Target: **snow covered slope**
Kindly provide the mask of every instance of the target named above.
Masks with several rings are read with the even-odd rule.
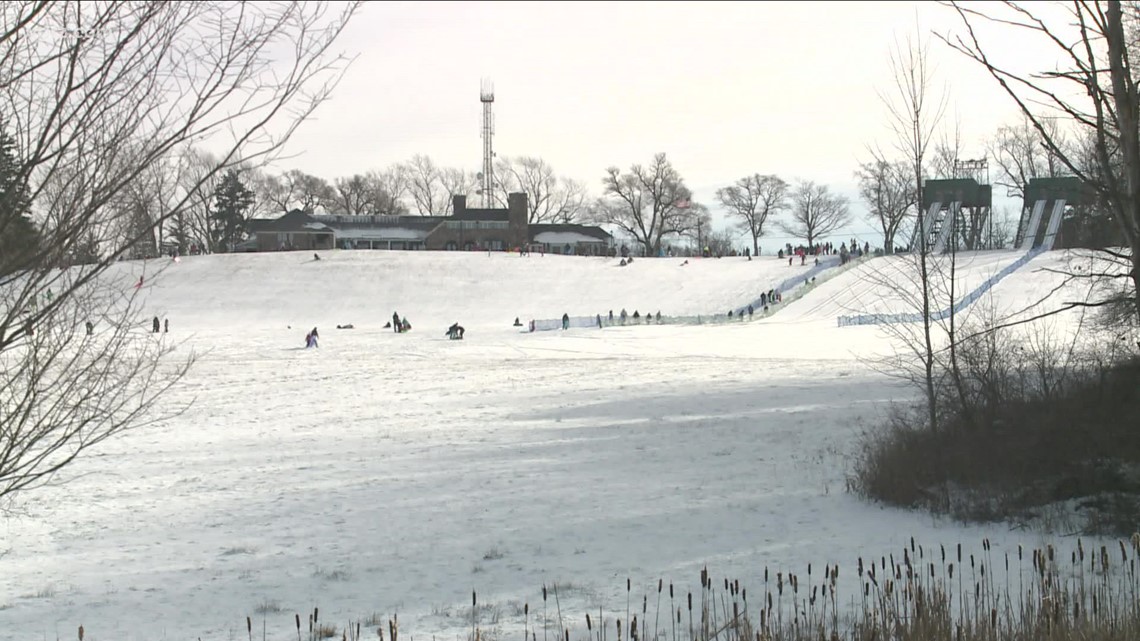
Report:
[[[573,316],[640,311],[660,311],[665,315],[726,313],[751,301],[786,278],[806,272],[812,265],[791,265],[774,257],[705,259],[660,258],[638,258],[629,266],[619,267],[620,259],[483,253],[334,251],[323,253],[319,262],[308,253],[294,252],[184,257],[177,264],[168,259],[117,264],[108,277],[126,291],[145,273],[144,309],[182,327],[330,326],[351,323],[358,327],[381,327],[396,310],[414,325],[446,326],[457,320],[467,327],[508,327],[515,318],[557,318],[566,312]]]

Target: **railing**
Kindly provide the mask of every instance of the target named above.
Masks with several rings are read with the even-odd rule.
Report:
[[[662,316],[659,322],[653,314],[651,321],[649,315],[634,320],[630,314],[623,323],[616,315],[611,322],[607,313],[600,315],[602,327],[649,325],[698,325],[740,323],[769,317],[799,296],[787,297],[783,295],[805,285],[811,285],[811,279],[827,270],[839,266],[840,260],[838,256],[819,256],[821,263],[796,276],[785,279],[773,289],[781,293],[782,302],[774,304],[766,300],[769,310],[765,313],[758,297],[754,300],[738,308],[733,308],[733,316],[729,317],[724,313]],[[524,331],[548,331],[562,329],[562,319],[536,319],[531,321],[533,330],[528,326],[523,327]],[[572,316],[569,320],[569,328],[597,328],[599,315],[593,316]],[[755,312],[751,315],[736,313],[741,310],[746,310],[750,304]],[[857,261],[853,259],[846,264],[852,265]]]

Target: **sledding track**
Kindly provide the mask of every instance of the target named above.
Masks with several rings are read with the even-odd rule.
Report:
[[[897,314],[913,312],[917,309],[918,269],[912,256],[898,255],[887,257],[870,258],[827,281],[817,285],[801,299],[790,304],[766,322],[778,323],[825,322],[835,324],[838,317],[851,314]],[[964,252],[955,255],[954,297],[961,297],[976,289],[988,279],[1023,256],[1023,252],[1012,250]],[[945,307],[950,299],[949,279],[937,275],[943,270],[948,273],[950,256],[931,256],[932,296],[935,310]]]

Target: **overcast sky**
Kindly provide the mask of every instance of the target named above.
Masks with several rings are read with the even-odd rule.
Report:
[[[385,167],[421,152],[440,164],[475,171],[482,165],[480,78],[494,81],[495,149],[499,156],[541,156],[560,173],[583,181],[596,196],[605,167],[647,163],[656,152],[666,152],[699,200],[713,206],[715,190],[749,173],[774,173],[790,181],[814,179],[852,197],[853,212],[861,219],[866,209],[858,202],[853,175],[869,144],[892,145],[886,112],[878,93],[893,89],[888,54],[896,37],[961,31],[954,11],[932,2],[614,2],[381,2],[366,4],[340,43],[347,52],[359,54],[333,96],[292,139],[280,168],[299,168],[328,179]],[[936,82],[950,96],[946,125],[960,124],[966,159],[983,156],[985,141],[999,125],[1018,120],[1013,104],[979,66],[932,37],[930,47]],[[994,29],[986,42],[1001,59],[1037,64],[1032,51]],[[869,235],[870,224],[856,221],[850,232]]]

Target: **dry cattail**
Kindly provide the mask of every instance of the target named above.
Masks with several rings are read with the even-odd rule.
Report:
[[[81,624],[78,629],[78,637],[79,641],[83,641],[84,637],[84,628]]]

